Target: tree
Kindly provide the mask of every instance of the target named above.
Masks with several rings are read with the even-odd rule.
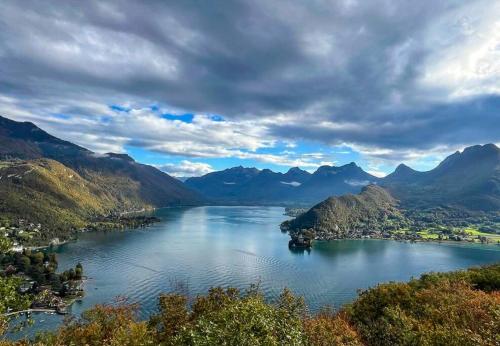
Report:
[[[237,289],[231,288],[225,290],[221,288],[212,288],[206,296],[197,297],[193,305],[192,312],[187,312],[185,297],[174,295],[163,296],[160,301],[160,340],[172,345],[258,345],[304,345],[305,341],[300,318],[302,307],[301,300],[293,297],[289,291],[284,292],[279,302],[275,305],[266,303],[262,294],[253,290],[246,294],[241,294]]]
[[[30,270],[31,266],[31,261],[29,257],[23,255],[19,260],[18,263],[19,267],[18,269],[26,273]]]
[[[75,268],[75,277],[77,280],[81,280],[83,276],[83,267],[81,263],[78,263]]]
[[[83,313],[82,318],[80,319],[67,320],[65,324],[55,333],[48,333],[38,336],[37,341],[42,345],[106,345],[135,346],[158,345],[155,341],[153,332],[148,327],[147,322],[140,322],[136,320],[136,305],[126,305],[120,304],[116,306],[98,305]]]
[[[331,308],[325,307],[317,315],[303,319],[304,330],[310,346],[338,346],[342,345],[359,346],[363,345],[360,337],[356,330],[352,327],[344,313],[335,313]]]
[[[69,275],[67,271],[64,271],[64,272],[60,274],[60,278],[62,282],[64,282],[68,281],[69,277]]]
[[[74,280],[75,278],[75,271],[72,267],[69,271],[69,275],[68,275],[70,280]]]
[[[18,288],[21,283],[21,279],[14,277],[0,277],[0,336],[5,332],[7,328],[7,324],[8,320],[2,315],[11,310],[21,310],[25,309],[29,307],[30,301],[30,296],[26,295],[22,295],[18,292]]]
[[[59,275],[58,275],[55,273],[50,273],[49,276],[49,282],[53,291],[60,291],[62,288],[62,284]]]
[[[2,253],[6,253],[12,246],[12,242],[7,238],[2,235],[0,235],[0,254]]]
[[[215,345],[345,346],[378,345],[497,345],[500,322],[500,264],[450,273],[431,273],[405,283],[388,283],[363,291],[355,301],[338,312],[326,308],[316,315],[306,314],[302,299],[295,297],[289,290],[284,290],[275,304],[266,302],[256,286],[243,293],[236,289],[211,288],[206,296],[198,296],[189,311],[187,297],[179,294],[161,295],[159,301],[159,314],[151,318],[149,322],[138,321],[136,317],[136,305],[119,304],[111,306],[99,305],[85,312],[80,319],[68,319],[62,327],[57,330],[38,337],[38,345],[138,345],[190,345],[194,346]],[[0,314],[10,306],[20,310],[24,304],[16,289],[20,282],[13,278],[0,278]],[[20,345],[0,341],[0,346]]]
[[[78,267],[75,270],[75,279],[80,280],[81,280],[82,276],[82,269]]]
[[[443,274],[425,274],[419,279],[404,283],[381,284],[374,288],[361,292],[359,297],[347,310],[348,317],[368,345],[495,345],[498,341],[498,332],[500,324],[500,296],[497,284],[500,284],[500,265]]]
[[[36,252],[36,253],[32,255],[32,257],[34,264],[40,265],[43,264],[44,258],[44,254],[41,252]]]

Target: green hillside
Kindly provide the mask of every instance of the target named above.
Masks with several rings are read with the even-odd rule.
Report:
[[[183,205],[198,205],[204,200],[198,193],[186,187],[183,183],[154,167],[138,163],[126,154],[97,154],[72,143],[56,138],[29,122],[16,122],[0,116],[0,221],[5,224],[15,224],[22,220],[28,223],[42,224],[41,239],[49,239],[54,235],[66,237],[71,229],[83,227],[94,221],[125,212],[161,207]]]
[[[403,205],[413,208],[422,208],[433,207],[442,205],[453,206],[470,210],[493,211],[500,211],[500,148],[492,144],[473,146],[466,148],[461,152],[457,152],[449,156],[435,168],[426,172],[417,172],[403,165],[399,166],[397,170],[382,180],[381,185],[390,190],[392,194],[402,201]]]
[[[76,172],[56,161],[48,159],[38,159],[27,161],[1,161],[0,166],[0,211],[3,219],[18,221],[22,219],[32,223],[40,223],[42,227],[42,233],[39,237],[48,239],[54,235],[58,235],[60,231],[83,227],[91,220],[98,216],[107,215],[121,203],[106,189],[83,178]]]
[[[114,153],[98,154],[74,144],[55,137],[51,135],[29,122],[17,122],[0,116],[0,160],[10,160],[14,159],[29,160],[44,158],[55,160],[77,172],[81,177],[108,191],[120,204],[115,207],[144,207],[148,206],[163,207],[175,205],[193,205],[200,204],[203,199],[199,194],[185,186],[182,182],[151,166],[138,163],[127,155]]]
[[[370,185],[362,189],[361,193],[357,195],[346,195],[338,197],[331,197],[313,207],[308,211],[300,215],[293,220],[287,221],[282,224],[282,229],[288,231],[292,234],[301,231],[310,229],[314,231],[317,238],[326,239],[355,238],[378,231],[398,228],[406,224],[406,219],[397,207],[397,201],[384,189],[375,185]]]

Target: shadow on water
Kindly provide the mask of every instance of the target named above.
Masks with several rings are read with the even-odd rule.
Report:
[[[311,253],[311,249],[309,248],[297,248],[289,247],[289,252],[294,255],[300,256],[304,256],[305,254],[310,255]]]

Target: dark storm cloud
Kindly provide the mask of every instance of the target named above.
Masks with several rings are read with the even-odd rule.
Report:
[[[0,95],[9,96],[29,112],[42,114],[65,113],[88,118],[105,112],[100,106],[118,103],[157,103],[196,112],[220,114],[233,121],[264,118],[271,134],[280,138],[300,138],[392,149],[431,149],[435,146],[500,140],[496,129],[499,125],[498,102],[494,96],[483,99],[485,91],[475,84],[471,87],[469,101],[453,100],[454,85],[422,84],[421,79],[440,51],[464,39],[459,34],[451,35],[438,26],[444,18],[452,16],[451,22],[461,24],[450,29],[469,32],[475,20],[461,20],[468,10],[459,11],[464,4],[460,1],[268,1],[2,1],[0,17]],[[499,8],[482,1],[472,1],[468,5],[478,13],[490,7],[493,14]],[[499,76],[492,74],[488,82],[493,85]]]
[[[393,150],[400,150],[405,154],[414,147],[423,150],[431,150],[438,144],[453,148],[475,143],[494,143],[500,140],[500,96],[487,96],[471,100],[448,104],[436,104],[426,110],[408,111],[385,114],[380,114],[372,119],[368,118],[353,124],[349,122],[337,124],[333,123],[311,123],[306,128],[300,122],[296,123],[280,124],[270,130],[274,135],[285,138],[313,138],[335,146],[347,142],[367,148],[386,148],[391,150],[372,155],[387,159],[397,159]],[[405,155],[401,155],[399,159],[405,159]]]

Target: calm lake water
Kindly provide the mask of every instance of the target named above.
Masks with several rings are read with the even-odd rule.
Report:
[[[269,299],[275,298],[284,287],[291,288],[293,292],[304,297],[312,311],[325,304],[338,307],[354,298],[358,289],[372,286],[380,282],[405,280],[429,271],[446,271],[500,261],[500,247],[462,244],[408,243],[379,240],[350,240],[316,243],[310,252],[292,252],[287,247],[289,236],[280,232],[279,224],[288,217],[283,215],[284,209],[276,207],[199,207],[186,209],[161,209],[156,213],[163,221],[146,229],[133,231],[81,234],[78,241],[61,246],[58,250],[59,268],[63,269],[81,262],[89,279],[85,284],[86,296],[82,302],[73,304],[72,312],[78,314],[97,303],[112,303],[117,296],[127,297],[129,301],[139,303],[141,316],[145,318],[155,312],[157,295],[181,289],[193,296],[204,293],[212,286],[230,286],[244,288],[259,281],[263,291]],[[36,328],[54,328],[61,319],[55,315],[36,315]]]

